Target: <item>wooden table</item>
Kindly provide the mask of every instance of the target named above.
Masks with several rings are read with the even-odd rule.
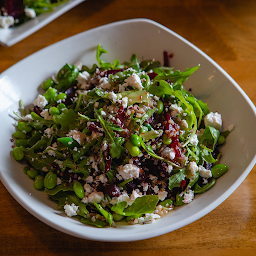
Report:
[[[230,74],[248,95],[255,104],[256,100],[255,80],[256,60],[256,1],[228,0],[217,1],[193,0],[188,1],[160,0],[156,1],[150,0],[87,0],[40,30],[19,43],[9,48],[0,47],[0,73],[27,56],[47,46],[83,31],[116,21],[133,18],[148,18],[156,21],[171,29],[193,43],[212,58]],[[166,255],[193,256],[204,255],[211,256],[216,255],[245,256],[256,255],[256,188],[255,184],[256,176],[255,167],[238,189],[223,203],[209,214],[197,221],[176,231],[151,239],[136,242],[122,243],[108,243],[83,240],[61,233],[39,221],[20,206],[0,182],[0,255],[35,255],[39,256],[56,255],[90,255],[119,256]]]

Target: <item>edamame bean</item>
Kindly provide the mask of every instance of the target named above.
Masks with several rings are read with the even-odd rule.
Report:
[[[38,190],[40,190],[44,188],[44,177],[42,175],[38,175],[35,177],[34,184],[34,188]]]
[[[13,133],[13,137],[15,137],[17,139],[25,139],[26,138],[26,134],[25,133],[20,131],[17,131]]]
[[[59,111],[61,111],[66,108],[66,105],[64,103],[60,103],[59,105],[58,103],[57,109],[58,107]]]
[[[57,175],[54,173],[50,171],[50,172],[47,173],[44,179],[44,186],[48,189],[53,189],[57,184]]]
[[[25,166],[23,169],[23,171],[26,175],[28,173],[26,172],[30,169],[29,166]]]
[[[158,100],[157,103],[157,110],[158,108],[157,113],[158,115],[162,113],[164,108],[164,105],[162,101],[160,100]]]
[[[226,140],[224,136],[222,135],[220,135],[218,139],[217,144],[220,145],[224,144]]]
[[[59,115],[60,113],[59,109],[56,107],[50,107],[49,112],[51,115]]]
[[[184,196],[180,196],[178,192],[176,195],[176,202],[178,206],[180,206],[184,205],[183,199],[184,201]]]
[[[24,154],[23,150],[19,147],[15,147],[13,150],[13,156],[15,160],[19,161],[23,159],[24,158]]]
[[[58,117],[58,115],[54,115],[53,114],[52,119],[55,124],[59,124]]]
[[[54,83],[53,79],[48,79],[44,81],[41,85],[41,86],[43,90],[47,90],[48,88],[53,86],[54,84]]]
[[[24,132],[22,131],[28,132],[32,131],[32,127],[28,125],[24,122],[19,122],[17,126],[17,128],[20,130],[18,131]]]
[[[131,156],[136,157],[140,154],[140,150],[138,146],[132,145],[134,144],[130,141],[127,141],[125,144],[125,148],[128,150],[131,155]]]
[[[162,140],[165,145],[167,145],[171,144],[172,140],[172,139],[167,136],[167,134],[165,134],[162,136]]]
[[[139,136],[136,134],[132,134],[130,139],[133,144],[134,145],[139,147],[141,144]]]
[[[20,147],[21,146],[26,147],[28,142],[28,139],[17,139],[16,142],[16,146]]]
[[[56,90],[53,88],[49,88],[43,95],[46,99],[47,101],[51,101],[50,100],[55,98],[56,94]]]
[[[67,98],[67,95],[65,93],[62,93],[58,94],[57,97],[56,95],[54,99],[55,101],[62,100],[63,100]]]
[[[27,172],[28,178],[29,176],[32,180],[33,179],[38,175],[38,171],[34,169],[29,169]]]
[[[76,195],[81,199],[83,199],[85,195],[85,192],[83,187],[79,181],[75,181],[73,185],[73,189]]]
[[[214,166],[211,170],[213,178],[217,178],[216,179],[223,175],[224,174],[228,171],[228,167],[224,164],[218,164]]]

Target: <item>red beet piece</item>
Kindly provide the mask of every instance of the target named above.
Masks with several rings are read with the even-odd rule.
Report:
[[[16,19],[20,18],[20,16],[22,16],[24,12],[23,0],[0,0],[0,8],[2,12],[3,15],[13,16],[15,20]]]

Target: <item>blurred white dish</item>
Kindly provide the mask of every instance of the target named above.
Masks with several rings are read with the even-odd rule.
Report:
[[[40,15],[34,19],[32,19],[16,27],[6,29],[0,28],[0,45],[5,46],[11,46],[22,40],[38,30],[52,21],[58,17],[74,7],[84,1],[85,0],[73,0],[75,1],[70,1],[59,6],[55,8],[54,7],[54,11],[48,13],[44,13]]]
[[[2,136],[0,152],[0,175],[2,182],[15,199],[26,209],[37,218],[54,228],[71,235],[82,238],[101,241],[132,241],[150,238],[173,231],[201,218],[219,205],[239,186],[251,170],[256,162],[256,144],[251,142],[256,142],[256,110],[249,98],[230,76],[210,58],[193,45],[175,33],[163,26],[153,21],[144,19],[135,19],[110,24],[84,32],[50,46],[28,57],[7,70],[0,75],[0,110],[2,122]],[[112,61],[117,57],[121,62],[129,59],[134,52],[141,60],[154,58],[159,60],[163,60],[163,50],[173,53],[171,65],[183,71],[187,68],[195,66],[200,63],[201,67],[188,80],[185,84],[186,89],[191,88],[194,95],[207,102],[210,109],[221,113],[224,121],[224,131],[230,124],[236,127],[228,137],[226,145],[222,149],[223,155],[221,162],[228,166],[229,170],[225,175],[218,179],[216,185],[206,193],[196,196],[192,203],[184,206],[178,207],[167,216],[156,221],[152,224],[142,225],[126,225],[115,228],[105,228],[101,229],[84,225],[73,219],[66,217],[63,213],[56,210],[56,204],[49,200],[44,192],[36,191],[33,187],[33,181],[24,175],[21,165],[14,160],[11,154],[12,146],[10,139],[15,129],[13,125],[14,120],[9,116],[18,109],[18,102],[21,98],[27,106],[34,100],[38,93],[38,88],[42,81],[58,71],[66,62],[71,64],[80,61],[89,66],[96,62],[95,57],[96,46],[99,42],[109,52],[104,56],[106,61]]]

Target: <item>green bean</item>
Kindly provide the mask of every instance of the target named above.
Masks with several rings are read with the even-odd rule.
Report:
[[[38,171],[34,169],[29,169],[27,172],[28,178],[29,176],[32,180],[33,179],[38,175]]]
[[[213,178],[211,181],[202,187],[199,186],[198,183],[195,185],[194,193],[196,194],[200,194],[205,192],[212,188],[215,184],[216,183],[216,179]]]
[[[20,131],[17,131],[13,133],[13,137],[15,137],[17,139],[25,139],[26,138],[26,134],[25,133]]]
[[[26,172],[30,169],[29,166],[25,166],[23,169],[23,171],[26,175],[28,173]]]
[[[17,128],[20,130],[18,131],[24,132],[22,131],[28,132],[32,131],[32,127],[27,124],[24,122],[19,122],[17,126]]]
[[[53,189],[57,184],[57,175],[54,173],[50,171],[50,172],[47,173],[44,179],[44,186],[48,189]]]
[[[139,136],[136,134],[132,134],[130,139],[133,144],[134,145],[139,147],[141,144]]]
[[[16,147],[13,149],[13,153],[12,151],[14,159],[18,161],[22,160],[24,158],[24,154],[23,150],[19,147]]]
[[[128,150],[131,155],[131,156],[135,157],[139,155],[140,154],[140,150],[138,146],[132,145],[134,144],[130,141],[127,141],[125,144],[125,148]]]
[[[157,110],[158,108],[157,113],[158,115],[162,113],[164,108],[164,105],[162,101],[160,100],[158,100],[157,103]]]
[[[167,134],[165,134],[162,136],[162,140],[165,145],[167,145],[171,144],[172,140],[173,139],[169,138]]]
[[[44,188],[44,177],[42,175],[38,175],[35,177],[34,184],[34,188],[38,190],[40,190]]]
[[[222,135],[220,135],[218,139],[217,144],[220,145],[224,144],[226,140],[224,136]]]
[[[85,195],[85,192],[83,187],[79,181],[75,181],[73,185],[73,189],[76,195],[81,199],[83,199]]]
[[[180,196],[178,192],[176,195],[176,203],[179,207],[180,206],[184,205],[183,199],[184,201],[184,196]]]
[[[20,147],[21,146],[26,147],[28,143],[28,139],[17,139],[16,142],[16,146]]]
[[[54,84],[54,83],[53,79],[48,79],[44,81],[41,85],[41,86],[43,90],[47,90],[48,88],[53,86]]]
[[[60,113],[59,109],[56,107],[50,107],[49,112],[51,115],[59,115]]]
[[[211,170],[213,178],[217,178],[216,179],[223,175],[224,174],[228,171],[228,167],[226,165],[222,164],[218,164],[214,166]]]

